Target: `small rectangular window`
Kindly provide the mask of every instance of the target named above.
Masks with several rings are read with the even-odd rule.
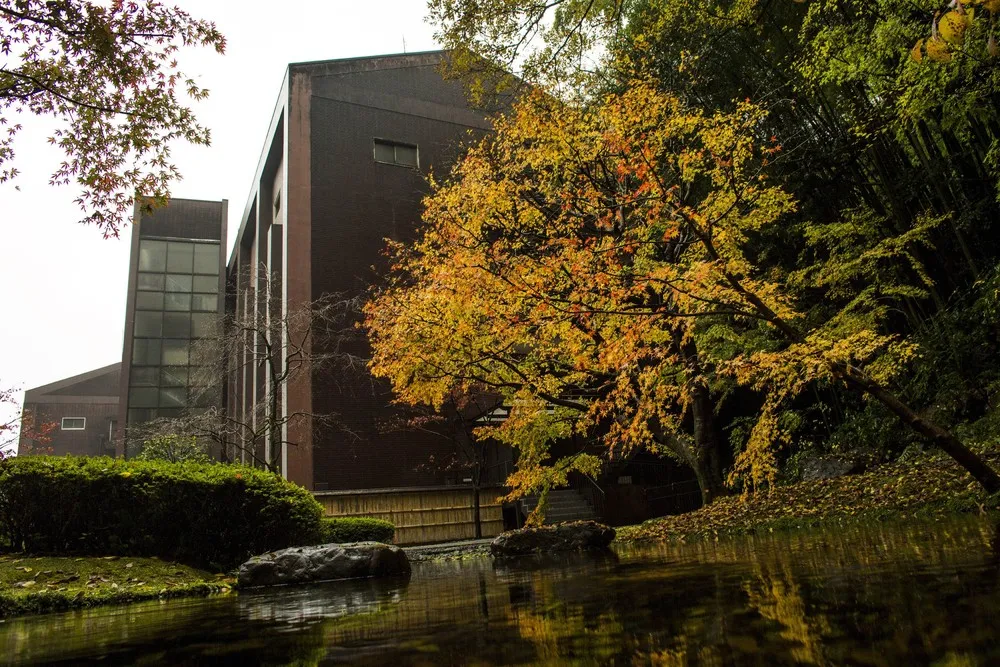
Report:
[[[157,368],[153,367],[135,367],[131,369],[131,386],[157,386],[158,382],[158,375]]]
[[[192,310],[206,312],[214,312],[218,310],[218,296],[213,294],[193,294]]]
[[[142,290],[162,291],[164,288],[164,276],[160,274],[138,273],[137,289]]]
[[[134,328],[134,337],[158,337],[162,335],[162,313],[150,311],[138,311],[135,313]]]
[[[379,139],[374,139],[374,158],[376,162],[391,164],[415,168],[419,166],[418,149],[416,145],[402,143]]]
[[[171,387],[186,386],[188,382],[188,367],[165,367],[161,369],[160,382],[160,386],[165,387]]]
[[[131,388],[129,391],[129,408],[153,408],[157,407],[158,395],[158,390],[155,388]]]
[[[158,339],[135,339],[133,343],[133,353],[132,364],[138,366],[154,366],[160,364],[161,348],[161,341]]]
[[[133,409],[129,408],[127,416],[127,423],[132,424],[141,423],[156,418],[157,415],[155,410],[143,409]]]
[[[166,277],[166,292],[176,292],[189,293],[192,289],[192,275],[182,275],[168,274]]]
[[[201,243],[194,246],[194,273],[201,274],[210,274],[217,275],[219,271],[220,258],[219,254],[220,250],[218,244],[207,244]]]
[[[418,165],[417,147],[413,146],[396,145],[395,148],[395,160],[396,164],[412,167],[417,167]]]
[[[218,293],[219,289],[219,279],[215,276],[194,276],[193,281],[193,292],[201,292]]]
[[[175,408],[184,407],[187,402],[187,389],[182,388],[165,388],[159,390],[159,407],[164,408]]]
[[[207,365],[194,366],[190,366],[189,387],[206,387],[219,386],[222,380],[221,375],[222,371],[218,364],[213,362],[213,360],[208,360]]]
[[[191,317],[189,313],[168,312],[163,314],[162,328],[164,337],[175,338],[189,338],[191,334]]]
[[[165,242],[161,241],[144,240],[140,242],[139,252],[138,271],[164,272],[166,266],[167,247]]]
[[[395,161],[394,149],[392,144],[375,140],[374,145],[374,152],[375,162],[394,163]]]
[[[163,292],[136,292],[136,304],[135,306],[137,310],[156,310],[158,311],[163,309]]]
[[[168,243],[167,260],[167,271],[174,273],[192,273],[194,250],[194,244],[190,243],[174,242]]]
[[[85,430],[86,424],[86,418],[80,417],[64,417],[61,421],[61,430]]]
[[[189,340],[173,340],[167,339],[162,341],[162,355],[161,357],[163,365],[187,365],[189,361]]]
[[[189,311],[191,308],[191,295],[184,293],[167,293],[163,308],[168,311]]]
[[[191,401],[194,405],[201,407],[210,407],[221,404],[221,390],[215,386],[210,386],[197,389],[192,392]]]
[[[192,323],[191,334],[193,338],[207,338],[217,336],[217,324],[218,316],[213,313],[196,313],[192,315]]]

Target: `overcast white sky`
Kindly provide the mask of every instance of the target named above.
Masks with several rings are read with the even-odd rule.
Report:
[[[25,115],[24,130],[15,147],[20,175],[14,182],[0,185],[0,286],[3,320],[0,330],[0,385],[25,390],[121,360],[130,230],[126,229],[119,240],[104,240],[96,229],[75,223],[81,216],[73,201],[78,191],[72,186],[53,188],[46,183],[61,156],[44,142],[53,125]],[[212,130],[212,145],[207,148],[178,144],[174,150],[175,162],[185,178],[171,188],[175,198],[229,199],[229,244],[233,243],[286,65],[291,62],[403,52],[420,51],[434,49],[433,28],[424,21],[425,0],[286,0],[264,3],[223,0],[170,0],[196,17],[213,20],[229,40],[224,57],[208,50],[183,53],[181,67],[212,92],[208,100],[193,105],[199,120]],[[0,424],[10,416],[0,406]]]

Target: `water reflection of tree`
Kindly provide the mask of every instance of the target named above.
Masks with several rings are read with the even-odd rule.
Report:
[[[408,586],[397,590],[383,582],[336,583],[322,589],[284,589],[255,596],[164,605],[103,610],[65,616],[56,624],[8,622],[0,632],[0,655],[40,655],[49,637],[80,638],[123,657],[162,650],[163,661],[189,658],[206,645],[234,660],[257,650],[276,664],[347,660],[387,664],[568,663],[684,665],[773,664],[961,664],[975,654],[981,664],[1000,664],[1000,650],[993,637],[1000,606],[1000,532],[988,522],[950,522],[943,524],[892,525],[621,550],[619,562],[583,557],[546,567],[528,562],[495,566],[489,559],[416,565]]]
[[[103,661],[109,664],[275,664],[315,665],[324,653],[324,638],[319,625],[305,625],[296,633],[275,634],[271,625],[241,618],[236,596],[202,599],[153,601],[121,606],[96,608],[42,616],[10,619],[0,626],[0,653],[6,664],[79,664]]]
[[[717,597],[722,603],[708,610],[690,604],[686,610],[688,621],[672,636],[658,633],[641,661],[664,665],[755,663],[776,664],[897,664],[935,660],[956,666],[975,653],[983,664],[1000,661],[1000,649],[995,648],[993,619],[1000,603],[997,574],[1000,569],[1000,536],[996,527],[984,522],[951,521],[941,525],[922,523],[865,527],[668,546],[659,549],[659,557],[669,557],[675,569],[697,565],[721,570],[727,566],[740,567],[738,587],[744,597],[737,605],[725,595],[734,588],[732,580],[720,579]],[[656,550],[623,552],[624,566],[657,556]],[[719,623],[726,630],[723,637],[712,631]],[[660,573],[662,584],[669,585],[669,578]],[[644,583],[655,587],[653,575]],[[703,619],[710,610],[713,620]]]
[[[827,664],[823,651],[823,638],[831,635],[831,625],[824,614],[809,614],[802,591],[786,562],[780,564],[780,570],[774,571],[755,561],[753,577],[743,582],[743,589],[747,595],[749,605],[763,617],[780,625],[780,638],[794,643],[789,655],[796,661],[811,664]]]

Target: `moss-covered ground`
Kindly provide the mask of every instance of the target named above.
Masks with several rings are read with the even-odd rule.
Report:
[[[653,519],[638,525],[617,528],[617,540],[621,542],[648,540],[681,540],[725,534],[734,534],[913,516],[930,516],[952,513],[985,513],[1000,508],[1000,494],[988,496],[977,483],[953,461],[942,454],[921,454],[904,462],[882,465],[865,473],[830,479],[776,486],[761,492],[720,498],[707,506],[690,513]],[[979,450],[995,469],[1000,469],[1000,450],[991,448]]]
[[[153,558],[109,557],[73,557],[27,556],[19,554],[0,554],[0,617],[65,610],[114,603],[121,603],[160,598],[205,595],[230,591],[231,581],[224,576]]]

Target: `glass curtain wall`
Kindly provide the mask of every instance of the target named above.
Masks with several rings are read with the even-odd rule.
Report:
[[[157,418],[196,413],[221,402],[217,373],[199,364],[207,361],[192,354],[194,341],[216,338],[218,329],[220,252],[219,243],[141,239],[139,249],[137,290],[135,301],[134,338],[129,386],[128,422],[133,424]],[[211,347],[202,345],[201,350]]]

